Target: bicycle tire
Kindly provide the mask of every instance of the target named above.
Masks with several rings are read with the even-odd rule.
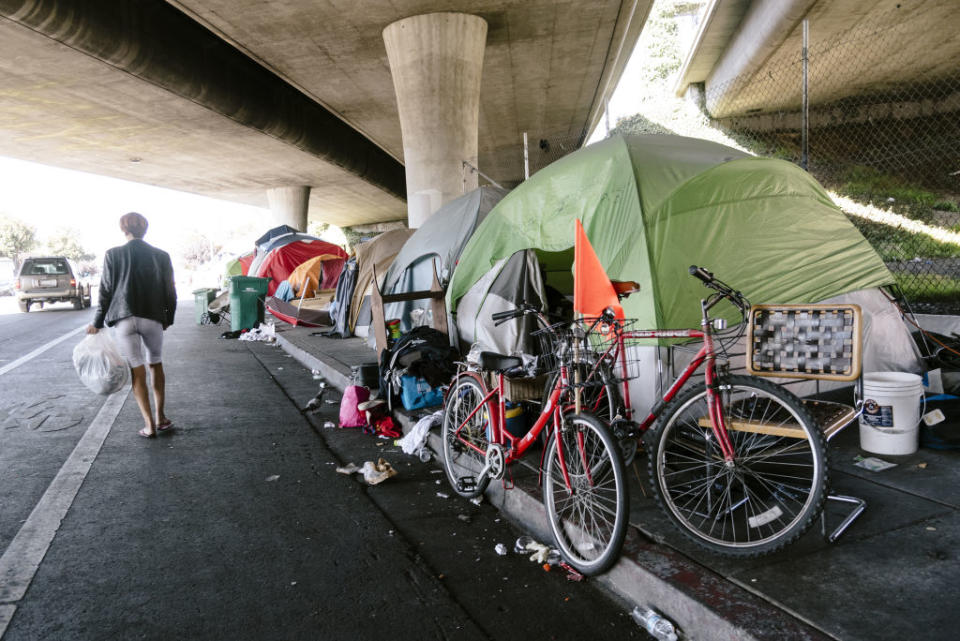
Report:
[[[597,417],[611,425],[618,416],[623,417],[625,412],[619,389],[619,383],[608,365],[603,363],[596,369],[600,377],[600,384],[583,386],[582,407],[584,411]],[[628,436],[620,439],[614,435],[625,466],[629,466],[633,461],[638,450],[638,438]],[[545,406],[559,376],[559,372],[553,372],[548,376],[541,401],[541,407]],[[561,399],[561,406],[574,404],[568,389]]]
[[[719,383],[718,388],[727,425],[739,424],[742,429],[727,429],[736,454],[732,465],[725,464],[708,418],[706,386],[702,383],[692,387],[670,402],[647,437],[650,481],[656,500],[671,521],[696,544],[721,555],[740,557],[760,556],[780,550],[800,537],[822,511],[828,482],[827,457],[822,432],[796,395],[771,382],[748,376],[726,376]]]
[[[487,407],[480,409],[458,433],[458,428],[482,402],[487,390],[481,379],[475,373],[465,373],[456,377],[450,386],[444,406],[443,424],[441,433],[444,465],[448,480],[453,490],[462,497],[473,498],[482,494],[490,483],[490,477],[476,478],[476,474],[484,467],[485,457],[468,446],[464,441],[471,443],[486,452],[489,442],[488,431],[492,414],[490,402],[484,403]],[[463,489],[462,483],[465,478],[474,479],[474,485],[469,489]]]
[[[573,492],[567,490],[559,459],[556,433],[550,435],[547,448],[543,479],[543,498],[555,543],[566,561],[584,575],[591,576],[605,571],[619,559],[627,528],[629,511],[626,472],[614,439],[604,422],[592,415],[567,413],[564,417],[564,426],[561,430],[564,457]]]

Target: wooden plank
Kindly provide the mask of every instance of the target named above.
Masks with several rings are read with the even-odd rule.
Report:
[[[376,271],[375,265],[373,271],[373,286],[371,296],[371,322],[373,326],[375,339],[376,348],[378,356],[378,362],[383,350],[387,347],[384,313],[384,302],[383,297],[380,291]]]
[[[728,420],[727,425],[728,429],[739,431],[802,439],[806,439],[806,433],[800,426],[794,423],[786,423],[779,425],[775,425],[756,421]],[[712,428],[712,421],[707,417],[701,417],[698,422],[701,427]]]

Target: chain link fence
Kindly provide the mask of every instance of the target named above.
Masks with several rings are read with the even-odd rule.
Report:
[[[531,176],[541,169],[583,146],[589,133],[585,130],[577,132],[569,133],[539,135],[532,133],[527,133],[527,159],[529,170]]]
[[[807,53],[807,169],[824,185],[839,195],[838,203],[881,255],[911,302],[924,311],[960,314],[960,49],[951,2],[923,11],[899,8],[878,15],[838,33],[832,23],[833,33],[819,37],[816,16],[810,17]],[[752,152],[804,164],[804,70],[802,30],[799,26],[781,50],[759,69],[719,84],[708,84],[702,104],[714,125]]]

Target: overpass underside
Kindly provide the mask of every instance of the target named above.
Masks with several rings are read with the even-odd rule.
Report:
[[[384,28],[400,19],[434,11],[469,12],[487,24],[478,114],[477,153],[443,170],[461,177],[466,159],[499,183],[516,183],[523,178],[522,135],[528,131],[534,140],[582,132],[598,121],[605,98],[613,90],[649,10],[650,0],[588,0],[581,3],[419,2],[399,3],[377,0],[357,5],[318,4],[310,0],[242,2],[211,0],[117,2],[110,0],[0,0],[0,154],[262,206],[269,190],[308,188],[310,217],[342,226],[406,218],[405,148],[393,78],[384,41]]]

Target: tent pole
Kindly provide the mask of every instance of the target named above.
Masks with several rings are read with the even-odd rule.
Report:
[[[528,134],[525,130],[523,133],[523,147],[524,169],[524,180],[529,179],[529,162],[528,139]]]
[[[804,170],[808,170],[809,116],[808,75],[809,58],[808,55],[809,33],[809,24],[808,19],[804,19],[802,23],[802,130],[801,134],[802,140],[801,144],[802,148],[802,152],[801,165]]]

